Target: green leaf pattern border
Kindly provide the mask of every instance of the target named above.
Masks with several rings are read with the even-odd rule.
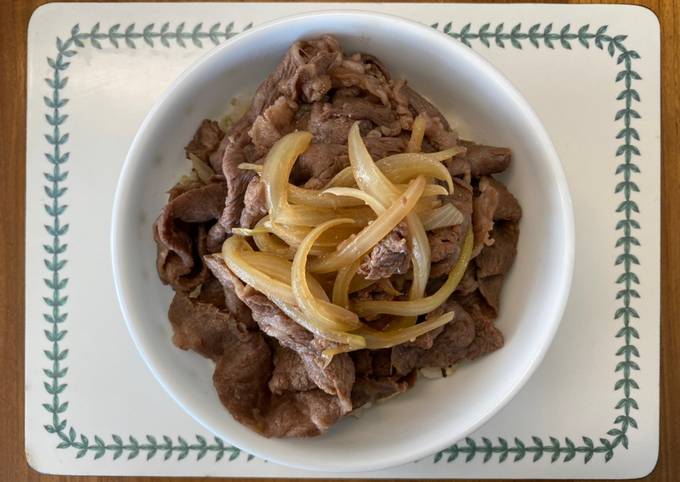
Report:
[[[640,317],[632,303],[641,296],[635,287],[641,283],[633,268],[641,263],[632,251],[641,245],[634,234],[641,229],[638,220],[639,208],[633,197],[640,190],[632,178],[641,171],[634,161],[641,154],[636,144],[641,138],[633,123],[642,117],[633,107],[642,100],[633,85],[642,78],[632,67],[640,55],[623,44],[628,36],[607,34],[608,26],[603,25],[593,31],[588,24],[573,31],[569,23],[558,29],[551,24],[534,24],[525,31],[520,23],[507,30],[503,23],[485,23],[475,29],[469,22],[457,31],[449,21],[440,30],[470,47],[477,41],[487,48],[493,47],[521,49],[525,46],[572,49],[572,44],[588,49],[592,45],[606,52],[622,68],[615,76],[615,84],[624,86],[616,98],[622,107],[614,114],[614,120],[621,128],[615,137],[620,143],[614,155],[620,161],[615,171],[618,181],[614,190],[621,198],[615,213],[619,218],[614,228],[621,234],[616,242],[617,255],[614,263],[621,266],[616,297],[619,303],[613,317],[622,324],[615,337],[622,339],[622,344],[615,354],[616,360],[615,372],[620,376],[613,387],[622,397],[615,406],[615,417],[612,428],[596,442],[586,435],[576,442],[568,438],[531,436],[531,441],[482,438],[478,441],[470,437],[435,454],[433,462],[452,462],[460,457],[469,463],[479,456],[485,464],[496,456],[499,464],[511,457],[516,463],[529,455],[534,463],[546,456],[552,462],[570,462],[581,453],[586,464],[598,453],[606,462],[611,460],[619,446],[629,448],[629,430],[639,428],[633,413],[640,409],[632,394],[640,388],[633,375],[640,370],[640,353],[634,342],[640,336],[632,321]],[[50,367],[44,369],[44,389],[51,399],[42,406],[51,416],[51,423],[44,425],[44,429],[58,438],[57,449],[72,449],[78,459],[89,453],[97,460],[109,452],[114,460],[122,456],[133,459],[142,454],[149,460],[160,454],[166,461],[175,455],[179,461],[194,453],[197,461],[211,453],[217,461],[243,458],[249,461],[255,458],[215,437],[210,441],[197,433],[190,442],[182,437],[144,435],[143,440],[132,435],[88,436],[77,431],[65,417],[70,403],[65,400],[68,348],[62,347],[68,331],[64,328],[68,315],[66,311],[68,279],[60,274],[67,263],[68,244],[64,240],[70,227],[63,219],[69,206],[62,201],[67,191],[69,153],[64,148],[70,138],[64,127],[69,115],[63,112],[69,101],[63,94],[69,80],[66,73],[74,56],[88,45],[96,49],[125,47],[135,49],[143,42],[150,48],[217,45],[237,34],[233,22],[205,27],[200,22],[188,30],[183,21],[172,29],[169,22],[158,26],[152,23],[139,30],[133,22],[123,29],[118,23],[103,31],[98,21],[88,32],[75,25],[66,39],[56,37],[56,56],[46,58],[52,76],[44,79],[51,93],[43,98],[47,111],[44,118],[49,126],[45,138],[52,150],[44,154],[52,171],[43,173],[46,181],[44,189],[49,201],[43,206],[51,223],[43,225],[51,241],[43,245],[47,275],[43,282],[51,294],[42,298],[47,308],[43,315],[48,327],[43,331],[50,348],[43,351]],[[440,29],[439,22],[430,27]],[[251,28],[250,22],[241,31]]]

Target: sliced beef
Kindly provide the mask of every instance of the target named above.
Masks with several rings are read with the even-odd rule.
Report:
[[[466,179],[471,180],[471,167],[468,161],[464,158],[462,154],[459,154],[443,162],[452,176],[454,176],[454,180],[457,179],[456,176],[462,176]]]
[[[157,244],[157,255],[156,264],[159,277],[164,284],[169,284],[177,291],[188,292],[199,286],[207,278],[208,274],[200,260],[201,252],[206,250],[206,231],[204,226],[193,226],[182,223],[157,223],[154,227],[154,238]]]
[[[472,176],[478,177],[503,172],[509,167],[511,161],[512,153],[510,149],[506,148],[481,145],[468,141],[461,141],[461,144],[466,148],[466,152],[457,156],[465,160],[469,165]]]
[[[433,230],[428,235],[428,239],[430,243],[431,255],[431,259],[434,264],[438,262],[449,258],[457,259],[460,251],[460,233],[461,230],[456,230],[451,227],[446,227]]]
[[[373,159],[377,161],[378,160],[391,155],[405,152],[408,141],[407,137],[399,136],[401,137],[365,137],[364,140],[366,146]]]
[[[401,225],[383,238],[364,258],[357,272],[361,276],[370,280],[374,280],[388,278],[396,274],[404,274],[411,268],[410,256],[410,252],[405,235],[404,236],[405,227]]]
[[[314,383],[317,386],[326,393],[337,396],[344,411],[348,411],[352,409],[351,398],[350,398],[352,387],[355,381],[355,369],[351,357],[345,353],[334,356],[332,360],[327,366],[323,367],[325,363],[319,361],[318,354],[311,355],[306,352],[298,353],[307,371],[308,376]]]
[[[423,350],[415,346],[411,346],[407,344],[401,344],[403,345],[398,345],[392,348],[391,353],[391,365],[395,373],[399,375],[404,375],[409,373],[415,369],[421,356],[422,356]]]
[[[298,107],[297,104],[289,100],[285,97],[281,96],[270,106],[265,109],[263,113],[256,118],[248,132],[252,142],[263,155],[284,135],[292,131],[293,126],[292,122],[296,111]]]
[[[367,72],[379,79],[386,81],[390,81],[391,77],[387,68],[378,58],[373,55],[361,52],[363,53],[356,53],[352,55],[352,58],[357,59],[362,62],[365,66]]]
[[[409,105],[408,89],[406,89],[407,85],[406,81],[402,79],[397,79],[391,82],[391,96],[392,104],[397,115],[402,128],[410,130],[414,119],[414,114]]]
[[[318,39],[297,42],[293,45],[284,59],[284,64],[287,58],[291,59],[295,68],[291,76],[284,76],[280,88],[281,93],[289,98],[309,103],[321,100],[330,89],[332,84],[330,74],[332,69],[342,64],[342,54],[339,43],[331,36],[325,35]]]
[[[176,290],[189,291],[202,283],[207,277],[208,273],[201,260],[201,256],[207,253],[207,225],[214,221],[220,214],[222,201],[226,193],[226,185],[222,183],[212,183],[207,185],[197,185],[193,188],[177,194],[164,206],[154,224],[154,236],[157,246],[157,268],[160,278],[165,284],[169,284]]]
[[[381,283],[375,283],[354,293],[350,294],[350,302],[366,300],[384,300],[389,301],[395,298],[392,294],[387,293]],[[381,330],[387,327],[392,318],[390,316],[382,315],[366,316],[363,320],[375,329]]]
[[[392,366],[396,374],[403,374],[411,372],[415,368],[422,368],[426,367],[445,368],[464,360],[471,360],[499,348],[503,345],[503,338],[501,333],[493,324],[493,320],[481,314],[487,312],[490,308],[478,293],[468,299],[470,305],[466,308],[453,301],[449,301],[442,307],[427,316],[436,317],[444,312],[453,311],[455,315],[454,319],[441,329],[420,337],[414,342],[405,343],[392,349]],[[473,309],[472,314],[467,309]],[[479,306],[485,304],[484,308]]]
[[[275,137],[293,126],[282,124],[284,120],[294,120],[290,112],[296,109],[299,102],[311,102],[320,100],[330,89],[331,83],[328,71],[341,62],[342,54],[336,40],[329,36],[325,36],[320,39],[296,42],[288,51],[273,73],[260,85],[255,94],[248,112],[227,131],[219,149],[211,157],[211,162],[218,172],[222,171],[229,188],[220,222],[227,232],[238,224],[243,206],[243,198],[246,187],[253,176],[252,172],[239,169],[238,164],[245,162],[256,162],[266,154],[266,147]],[[251,130],[257,124],[258,128]]]
[[[495,225],[494,221],[508,219],[514,223],[506,223],[501,232],[497,233],[497,237],[503,237],[503,241],[509,241],[504,243],[501,249],[493,249],[487,256],[494,256],[496,261],[500,261],[499,255],[503,254],[504,266],[495,268],[507,271],[514,258],[518,232],[516,221],[521,218],[521,209],[517,201],[503,184],[489,177],[482,177],[479,183],[480,194],[474,199],[474,206],[473,223],[475,235],[475,245],[473,256],[479,255],[482,251],[492,247],[495,242],[495,236],[491,233]],[[489,260],[485,260],[487,267],[485,273],[480,276],[502,273],[499,271],[493,271],[488,266]],[[510,225],[515,226],[510,229]]]
[[[390,106],[390,91],[387,79],[382,76],[377,75],[376,71],[371,72],[366,63],[361,60],[343,59],[340,65],[334,67],[330,72],[333,87],[357,87],[374,95],[383,105]]]
[[[205,118],[201,123],[194,136],[185,149],[188,158],[190,154],[194,155],[208,164],[210,155],[217,150],[221,141],[224,136],[224,132],[220,128],[217,122]]]
[[[356,409],[367,404],[372,404],[380,400],[386,399],[404,392],[411,388],[415,382],[415,375],[408,377],[391,376],[374,378],[364,377],[359,377],[354,386],[352,393],[352,399],[353,407]]]
[[[450,131],[450,126],[447,120],[443,114],[430,102],[417,92],[407,85],[402,88],[404,93],[408,99],[409,105],[417,114],[425,114],[432,119],[438,119],[443,128]]]
[[[281,395],[274,395],[269,391],[268,382],[272,373],[272,358],[270,348],[261,332],[247,332],[246,336],[234,343],[225,343],[223,356],[218,359],[213,377],[213,382],[220,399],[236,420],[267,437],[306,437],[320,435],[329,429],[344,413],[337,398],[317,389],[301,392],[286,392]]]
[[[214,276],[210,275],[203,283],[200,287],[200,291],[196,297],[196,301],[203,303],[211,304],[221,310],[227,309],[226,308],[224,289],[221,284]]]
[[[357,376],[361,375],[365,375],[367,376],[372,374],[372,362],[371,351],[366,349],[351,352],[350,354],[354,363]]]
[[[317,102],[312,105],[307,122],[306,130],[312,133],[314,137],[314,142],[321,144],[347,144],[347,137],[354,121],[348,117],[344,116],[333,116],[331,112],[332,108],[331,104],[323,102]],[[343,149],[347,152],[347,146]]]
[[[506,220],[515,222],[520,220],[522,213],[521,208],[517,200],[510,192],[504,184],[489,176],[482,176],[479,182],[479,190],[483,192],[487,190],[496,190],[498,197],[498,201],[497,208],[494,213],[494,220]]]
[[[468,358],[468,351],[476,336],[475,326],[474,322],[468,313],[461,306],[451,303],[444,310],[453,309],[455,316],[454,320],[446,325],[443,331],[435,340],[431,348],[423,353],[418,362],[418,367],[430,367],[445,368],[451,366],[460,361]]]
[[[473,319],[476,323],[481,322],[493,322],[496,318],[496,314],[492,307],[488,304],[482,295],[478,290],[466,295],[458,293],[454,293],[452,299],[460,305]]]
[[[307,391],[317,388],[313,381],[308,376],[306,367],[296,352],[278,344],[274,356],[274,369],[269,384],[269,388],[273,394],[281,394],[287,391]]]
[[[478,274],[479,278],[505,274],[511,267],[517,252],[517,244],[519,236],[519,229],[517,223],[509,222],[496,222],[491,233],[492,244],[484,248],[474,261],[479,269]]]
[[[223,287],[224,293],[224,301],[226,309],[234,316],[236,320],[253,330],[258,326],[253,319],[250,308],[237,296],[231,277],[227,275],[228,271],[224,262],[220,256],[210,255],[204,257],[204,262],[206,266]]]
[[[504,343],[504,338],[502,332],[496,327],[494,323],[485,319],[476,322],[475,331],[475,338],[468,348],[466,356],[467,360],[473,360],[499,349],[503,347]]]
[[[211,254],[221,251],[222,244],[227,237],[227,233],[224,227],[218,222],[211,226],[207,234],[207,252]]]
[[[391,365],[394,373],[401,375],[406,375],[416,368],[421,357],[424,352],[432,348],[435,340],[442,332],[446,328],[440,327],[416,338],[415,340],[398,345],[392,348],[391,353]],[[431,313],[427,318],[440,316],[444,312],[441,308]]]
[[[460,282],[456,289],[456,292],[465,295],[469,294],[473,292],[478,288],[477,271],[476,265],[474,263],[470,263],[466,269],[464,273],[463,277]]]
[[[425,136],[429,143],[438,150],[443,150],[455,146],[458,141],[457,134],[453,131],[444,115],[431,103],[408,85],[402,85],[393,91],[397,104],[401,106],[401,112],[405,110],[403,106],[405,98],[407,99],[409,107],[418,114],[423,115],[426,120]]]
[[[474,233],[474,245],[472,257],[476,257],[483,249],[494,243],[490,236],[491,231],[494,225],[494,214],[498,206],[499,196],[497,191],[493,189],[487,189],[479,194],[474,200],[474,211],[472,216],[472,220]]]
[[[191,180],[184,179],[179,182],[173,186],[168,190],[168,202],[172,201],[180,195],[192,190],[197,189],[204,186],[203,182],[197,179],[190,179]]]
[[[305,153],[300,156],[294,166],[291,178],[296,184],[306,184],[306,188],[319,189],[326,185],[336,174],[349,165],[349,159],[347,153],[347,146],[339,144],[311,144]],[[312,185],[309,181],[313,181]]]
[[[212,304],[190,299],[185,293],[177,292],[174,297],[168,311],[168,316],[174,331],[173,341],[176,346],[184,350],[193,350],[208,358],[216,359],[222,355],[225,339],[229,337],[240,338],[241,334],[239,330],[248,331],[243,325],[237,324],[229,312],[222,311]]]
[[[288,392],[281,396],[274,398],[271,408],[266,417],[266,430],[264,434],[269,437],[305,437],[316,436],[324,433],[346,413],[344,409],[340,404],[338,398],[317,389],[301,392]]]
[[[480,294],[482,295],[490,307],[498,314],[500,302],[500,297],[503,281],[503,275],[499,274],[478,279],[478,285]]]
[[[268,209],[266,201],[265,184],[260,180],[259,176],[255,176],[250,181],[244,194],[244,207],[241,213],[240,220],[240,226],[244,228],[251,228],[263,217],[268,213]]]
[[[471,185],[463,180],[454,177],[454,193],[447,198],[464,216],[464,221],[460,224],[455,226],[437,229],[428,233],[428,238],[430,243],[432,263],[430,277],[435,278],[442,276],[448,275],[458,259],[468,230],[470,225],[470,219],[473,212],[473,193]]]
[[[453,178],[454,186],[454,190],[453,194],[449,196],[449,199],[454,206],[465,216],[471,216],[473,211],[473,189],[469,182],[455,177]]]
[[[379,350],[371,350],[371,370],[374,377],[386,377],[392,375],[391,358],[391,349],[383,349]]]
[[[346,411],[351,410],[351,401],[350,396],[355,374],[353,362],[348,354],[341,354],[334,357],[326,367],[321,355],[321,351],[330,345],[328,341],[322,338],[317,338],[312,334],[287,316],[269,299],[249,286],[244,286],[228,269],[224,264],[214,263],[209,266],[219,281],[226,277],[237,295],[251,310],[253,318],[263,332],[269,336],[275,338],[281,345],[294,351],[299,355],[311,380],[326,393],[337,396]]]
[[[458,256],[454,255],[439,262],[431,264],[430,277],[432,279],[440,278],[443,280],[445,280],[444,276],[448,276],[448,275],[455,265]]]
[[[437,150],[444,150],[456,146],[458,141],[458,136],[446,125],[442,121],[443,116],[431,117],[427,113],[422,113],[426,118],[425,136]]]
[[[460,255],[465,238],[470,224],[469,217],[466,217],[463,223],[450,227],[440,228],[427,233],[430,246],[432,263],[429,277],[434,278],[447,275],[455,265]]]
[[[267,413],[271,397],[267,385],[272,369],[271,351],[261,332],[248,332],[240,340],[227,343],[223,346],[224,355],[218,358],[213,376],[213,383],[221,401],[236,420],[256,431],[263,434],[267,434],[267,424],[263,414]]]
[[[159,219],[167,220],[163,217],[163,213],[169,218],[187,223],[201,223],[216,220],[220,215],[222,202],[226,194],[227,187],[224,182],[206,184],[200,185],[193,189],[188,190],[177,196],[165,206]]]
[[[366,120],[371,122],[383,136],[398,136],[401,132],[401,126],[391,107],[375,103],[365,97],[338,97],[336,96],[331,104],[326,110],[325,115],[331,118],[345,118],[354,121]]]
[[[231,233],[231,228],[235,227],[239,223],[244,204],[244,196],[246,188],[250,181],[255,175],[252,171],[240,169],[237,165],[247,162],[255,162],[257,159],[250,158],[245,154],[253,151],[246,149],[249,138],[237,138],[227,144],[224,149],[224,154],[222,162],[222,171],[226,180],[228,187],[227,195],[224,201],[224,209],[219,221],[227,233]],[[239,126],[238,122],[235,127]]]

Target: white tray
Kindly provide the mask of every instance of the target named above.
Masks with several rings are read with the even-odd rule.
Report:
[[[574,200],[577,244],[574,285],[563,323],[543,364],[512,402],[473,435],[442,452],[409,465],[359,476],[372,477],[453,478],[457,477],[634,478],[650,473],[657,460],[659,405],[660,116],[659,79],[659,22],[648,9],[626,6],[355,4],[354,8],[383,11],[415,19],[443,31],[478,51],[508,76],[533,105],[552,136],[566,172]],[[26,453],[30,465],[42,472],[73,474],[259,476],[314,477],[324,475],[294,470],[255,459],[206,433],[168,397],[146,368],[127,334],[113,291],[109,246],[111,203],[118,173],[136,129],[159,93],[195,58],[251,25],[298,12],[342,7],[338,4],[49,4],[36,11],[29,25],[26,223]]]

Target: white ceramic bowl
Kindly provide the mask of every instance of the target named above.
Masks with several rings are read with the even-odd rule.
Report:
[[[549,346],[561,318],[572,276],[574,240],[571,202],[562,168],[548,135],[529,105],[503,76],[469,48],[432,29],[401,18],[359,11],[337,11],[305,14],[278,20],[243,33],[208,54],[188,69],[161,97],[144,121],[130,149],[119,180],[113,211],[112,248],[114,276],[120,305],[135,345],[157,379],[179,405],[211,432],[254,455],[286,465],[313,470],[342,472],[372,470],[406,463],[429,455],[468,435],[506,404],[535,370]],[[232,96],[255,89],[294,41],[327,33],[337,35],[346,51],[363,51],[375,55],[387,65],[395,77],[405,77],[416,90],[433,100],[464,136],[478,141],[513,148],[514,162],[504,178],[524,209],[517,258],[505,283],[498,326],[505,335],[505,347],[458,370],[453,377],[435,381],[421,380],[415,388],[402,396],[371,409],[359,419],[348,417],[319,439],[265,439],[235,421],[220,402],[212,386],[212,363],[196,354],[179,350],[171,342],[171,328],[166,316],[172,293],[157,280],[151,223],[166,200],[166,190],[189,168],[182,149],[203,118],[218,118]]]

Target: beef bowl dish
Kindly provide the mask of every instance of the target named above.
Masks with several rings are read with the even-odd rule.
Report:
[[[181,406],[215,434],[269,460],[320,470],[365,470],[406,462],[466,435],[508,400],[539,362],[557,326],[570,281],[573,244],[569,198],[553,149],[530,109],[491,67],[456,43],[409,22],[378,14],[320,13],[320,24],[301,16],[243,35],[243,48],[224,61],[214,52],[179,79],[145,121],[132,147],[117,190],[112,241],[116,285],[123,312],[137,346],[159,380]],[[451,44],[460,63],[447,67],[440,84],[456,93],[449,98],[433,95],[417,69],[407,67],[415,52],[402,57],[388,49],[390,22],[436,46]],[[380,41],[351,35],[357,23],[377,21]],[[253,42],[260,37],[265,57],[258,56]],[[147,148],[169,138],[152,156]],[[250,52],[253,73],[243,72]],[[363,454],[353,461],[343,460],[342,454]],[[166,120],[171,113],[177,114],[175,126]],[[131,226],[129,209],[139,212]],[[474,75],[488,75],[474,86]],[[531,128],[529,139],[516,139]]]
[[[337,39],[329,35],[294,43],[276,68],[258,88],[246,113],[224,130],[217,120],[204,119],[184,150],[193,170],[169,190],[169,198],[153,226],[159,279],[176,290],[168,311],[177,347],[193,350],[215,361],[214,386],[223,404],[235,419],[267,437],[319,436],[346,414],[404,392],[417,382],[419,369],[445,376],[461,362],[473,360],[503,347],[503,335],[495,325],[504,277],[515,259],[522,208],[503,183],[492,177],[510,167],[511,150],[460,140],[443,115],[403,79],[393,79],[385,65],[368,53],[344,53]]]

